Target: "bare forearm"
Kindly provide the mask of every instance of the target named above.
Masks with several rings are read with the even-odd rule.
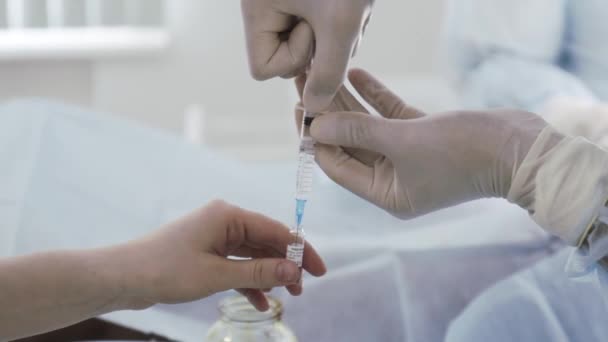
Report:
[[[51,252],[0,260],[0,341],[36,334],[55,329],[114,310],[121,309],[120,297],[122,290],[122,280],[116,264],[116,250],[106,249],[88,251],[75,251]]]
[[[115,310],[146,308],[157,303],[181,303],[200,299],[227,289],[246,289],[251,302],[260,310],[268,307],[261,289],[285,285],[292,294],[299,294],[302,288],[296,283],[302,274],[297,265],[280,257],[259,257],[275,255],[277,250],[285,250],[292,237],[287,227],[278,222],[220,201],[216,201],[146,236],[122,245],[96,250],[52,252],[0,260],[0,342],[60,328],[82,320]],[[325,271],[325,265],[312,247],[307,245],[303,268],[320,277]],[[255,258],[255,260],[231,261],[227,255]]]

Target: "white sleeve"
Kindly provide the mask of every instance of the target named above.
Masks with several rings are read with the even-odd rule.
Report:
[[[547,126],[540,134],[514,175],[507,199],[527,209],[534,220],[543,228],[573,246],[581,245],[608,199],[608,152],[581,137],[563,136],[555,131],[551,126]]]
[[[583,281],[589,281],[600,288],[605,304],[608,304],[608,152],[580,137],[567,136],[555,143],[559,138],[554,129],[548,126],[539,136],[515,174],[507,199],[518,204],[528,210],[533,219],[543,228],[549,232],[558,236],[570,245],[575,246],[565,266],[566,274],[571,278]]]

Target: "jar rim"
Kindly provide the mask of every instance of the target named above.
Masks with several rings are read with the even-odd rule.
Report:
[[[281,317],[283,309],[280,301],[270,296],[266,296],[269,304],[269,309],[263,312],[259,311],[242,295],[237,295],[225,298],[219,302],[218,308],[223,316],[234,322],[251,323],[262,322],[272,320],[279,320]]]

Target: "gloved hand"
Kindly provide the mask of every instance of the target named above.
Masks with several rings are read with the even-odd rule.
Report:
[[[328,106],[336,92],[343,82],[350,58],[354,53],[370,17],[373,0],[241,0],[251,73],[255,79],[262,80],[278,76],[286,78],[294,77],[304,71],[314,57],[309,79],[304,92],[304,103],[307,109],[314,112],[322,111]]]
[[[608,149],[608,104],[589,100],[563,96],[552,98],[543,105],[539,110],[544,119],[562,133],[573,136],[581,136],[603,148]]]
[[[331,108],[334,112],[322,114],[313,121],[310,134],[317,141],[316,154],[318,164],[331,179],[354,193],[401,218],[411,218],[470,200],[486,197],[501,197],[527,209],[540,226],[571,244],[577,245],[608,196],[608,153],[584,140],[564,136],[556,131],[537,115],[519,110],[459,111],[428,115],[407,105],[369,74],[361,70],[353,70],[349,75],[350,82],[363,98],[383,116],[379,117],[365,113],[344,87],[340,90]],[[305,79],[301,77],[296,81],[300,92]],[[298,110],[296,123],[302,114]]]
[[[316,153],[318,164],[331,179],[363,198],[401,218],[411,218],[466,201],[486,197],[507,197],[513,174],[538,135],[548,125],[535,114],[519,111],[498,111],[488,112],[463,111],[428,115],[407,105],[371,75],[361,70],[354,70],[349,73],[349,80],[362,97],[383,116],[379,117],[363,113],[363,107],[343,87],[338,93],[331,107],[332,112],[319,116],[313,121],[310,134],[318,142]],[[301,78],[297,80],[300,90],[303,82]]]

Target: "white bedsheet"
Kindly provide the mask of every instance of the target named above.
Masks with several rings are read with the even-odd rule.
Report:
[[[83,248],[117,243],[142,235],[173,218],[215,198],[222,198],[247,208],[259,211],[288,223],[292,221],[295,163],[243,164],[186,143],[171,135],[79,108],[31,100],[0,105],[0,255],[12,255],[57,248]],[[552,252],[554,244],[521,210],[501,200],[476,201],[407,222],[399,221],[333,185],[318,185],[307,209],[306,228],[309,240],[316,245],[328,263],[330,273],[322,279],[305,279],[305,295],[292,299],[280,290],[274,294],[284,300],[286,312],[285,319],[303,341],[441,341],[447,325],[475,295],[498,280]],[[107,315],[107,319],[185,341],[201,341],[209,324],[217,318],[215,305],[223,293],[202,301],[181,305],[160,305],[141,312],[120,312]]]

